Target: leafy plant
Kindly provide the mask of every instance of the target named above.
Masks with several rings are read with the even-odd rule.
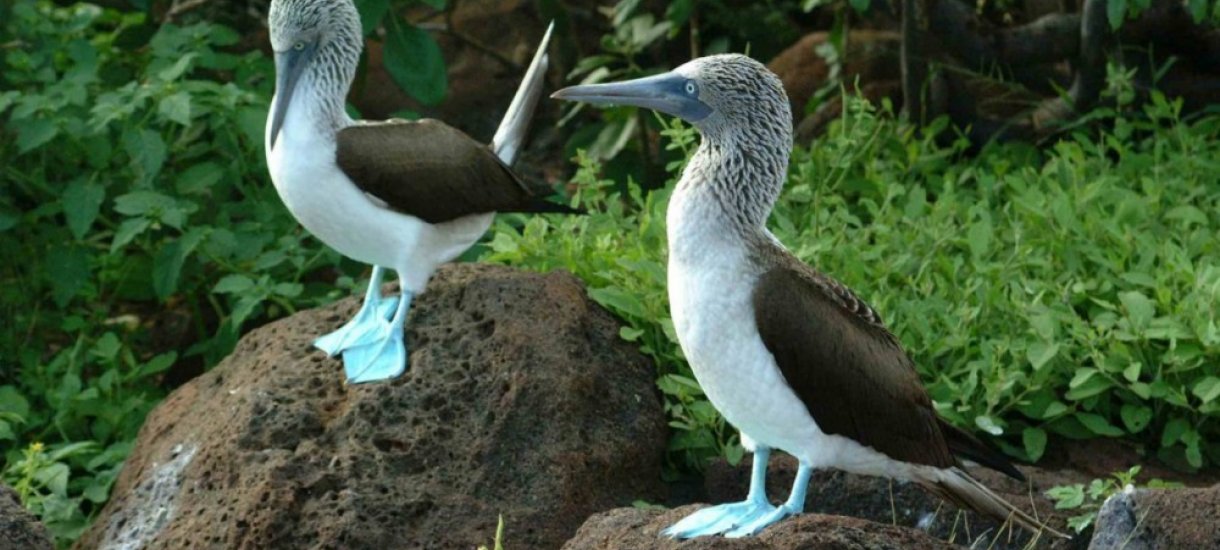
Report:
[[[504,550],[503,543],[502,544],[503,537],[504,523],[503,514],[499,515],[493,545],[490,550]],[[480,546],[478,550],[489,550],[487,546]]]
[[[436,105],[444,99],[448,86],[446,68],[439,45],[429,33],[418,26],[402,21],[397,14],[407,7],[418,3],[437,10],[444,10],[446,0],[355,0],[365,35],[381,45],[385,68],[396,84],[415,99],[426,105]],[[362,61],[367,64],[368,54],[367,48],[362,54]]]
[[[1068,519],[1068,526],[1079,534],[1092,525],[1102,505],[1109,497],[1136,486],[1136,478],[1142,468],[1137,464],[1125,472],[1113,472],[1109,478],[1093,479],[1088,486],[1077,484],[1054,487],[1046,491],[1046,495],[1055,501],[1055,508],[1059,510],[1076,510],[1083,512]],[[1144,486],[1148,488],[1173,488],[1182,487],[1182,483],[1170,482],[1153,478]]]

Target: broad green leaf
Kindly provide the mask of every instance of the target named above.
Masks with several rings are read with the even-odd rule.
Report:
[[[16,387],[10,385],[0,386],[0,413],[11,413],[23,418],[28,416],[30,409],[28,401]]]
[[[68,227],[77,240],[83,239],[88,232],[99,214],[101,206],[105,198],[105,190],[99,185],[92,183],[88,183],[83,178],[74,181],[65,189],[61,197],[62,205]]]
[[[1192,393],[1204,404],[1211,402],[1220,396],[1220,378],[1213,376],[1207,376],[1193,385]]]
[[[646,319],[647,315],[645,308],[636,295],[617,288],[603,288],[591,289],[587,292],[593,300],[606,307],[611,309],[620,314]]]
[[[381,23],[390,5],[390,0],[357,0],[356,6],[360,16],[364,36],[371,35]]]
[[[971,225],[967,232],[967,241],[972,255],[976,260],[985,256],[989,249],[993,232],[993,228],[989,216],[984,216]]]
[[[1037,342],[1030,344],[1026,356],[1035,370],[1040,370],[1045,366],[1057,355],[1059,348],[1059,343],[1052,343]]]
[[[1107,16],[1111,29],[1118,30],[1122,24],[1128,8],[1128,4],[1127,0],[1106,0]]]
[[[1092,413],[1076,412],[1075,416],[1085,427],[1095,434],[1110,437],[1115,437],[1123,435],[1122,431],[1108,422],[1103,416]]]
[[[1135,328],[1142,328],[1147,327],[1152,320],[1155,314],[1155,307],[1152,301],[1139,291],[1128,291],[1119,293],[1119,298],[1125,309]]]
[[[437,43],[428,33],[417,27],[400,23],[394,17],[386,19],[386,34],[384,48],[384,60],[386,69],[394,81],[405,91],[414,98],[427,105],[436,105],[444,99],[447,87],[447,77],[444,59]]]
[[[1187,0],[1188,9],[1192,18],[1195,23],[1202,23],[1207,15],[1209,2],[1206,0]]]
[[[0,232],[3,232],[13,228],[21,221],[21,213],[0,204]]]
[[[158,297],[163,301],[177,291],[182,268],[186,259],[203,240],[206,235],[206,230],[197,227],[190,230],[180,238],[164,245],[154,259],[152,272],[154,291]]]
[[[105,360],[113,360],[118,354],[122,347],[122,344],[118,337],[112,332],[105,332],[94,344],[91,350],[91,354],[98,358]]]
[[[221,181],[225,174],[225,168],[214,162],[207,161],[191,166],[178,175],[174,181],[178,192],[184,195],[200,195],[209,193],[212,187]]]
[[[144,216],[149,215],[172,208],[177,204],[173,197],[154,191],[134,191],[115,198],[115,211],[128,216]]]
[[[1059,510],[1077,508],[1083,504],[1085,496],[1083,484],[1076,484],[1068,486],[1060,486],[1054,487],[1046,491],[1046,495],[1056,502],[1055,509]]]
[[[149,186],[160,172],[167,156],[167,148],[159,133],[149,129],[130,129],[122,134],[122,142],[125,150],[132,161],[139,178],[140,186]]]
[[[1022,435],[1023,443],[1030,462],[1036,462],[1041,458],[1044,453],[1047,442],[1047,435],[1045,431],[1039,428],[1031,428],[1023,429]]]
[[[1079,368],[1072,379],[1069,384],[1070,391],[1066,394],[1066,398],[1076,401],[1088,398],[1098,394],[1112,387],[1110,380],[1093,368]]]
[[[168,120],[186,126],[190,125],[192,115],[191,104],[191,97],[189,93],[182,91],[165,97],[159,102],[158,109],[159,114]]]
[[[78,246],[66,245],[60,245],[49,250],[45,259],[46,273],[50,280],[52,291],[52,298],[59,307],[64,307],[75,297],[88,281],[90,277],[89,262],[90,257],[87,250]]]
[[[254,287],[255,285],[254,281],[245,275],[237,274],[230,274],[222,278],[212,289],[212,293],[231,294],[242,293]]]
[[[23,154],[39,147],[54,138],[59,130],[49,118],[38,118],[22,121],[17,127],[17,145],[19,154]]]
[[[1174,418],[1167,422],[1163,429],[1161,437],[1161,447],[1167,447],[1181,440],[1182,436],[1190,429],[1190,425],[1184,418]]]
[[[1129,433],[1139,433],[1148,425],[1152,418],[1152,410],[1148,407],[1143,405],[1125,404],[1121,407],[1120,415]]]
[[[136,237],[148,229],[151,224],[151,220],[141,217],[139,218],[130,218],[122,222],[116,231],[110,249],[110,253],[113,254],[128,244]]]
[[[986,415],[980,415],[975,417],[975,423],[977,427],[994,436],[1001,436],[1004,432],[1003,428],[990,416]]]

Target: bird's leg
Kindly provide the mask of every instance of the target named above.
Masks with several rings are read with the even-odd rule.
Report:
[[[412,295],[409,291],[404,289],[394,314],[388,323],[381,322],[382,329],[376,340],[346,349],[343,353],[344,367],[349,383],[359,383],[391,379],[400,375],[406,370],[408,357],[404,342],[404,326]]]
[[[766,492],[766,473],[770,451],[768,447],[759,445],[755,448],[750,488],[746,499],[741,502],[722,504],[701,509],[689,515],[678,522],[662,531],[662,535],[677,538],[689,538],[706,535],[720,534],[739,526],[749,524],[772,513],[776,508],[767,501]]]
[[[806,497],[806,493],[812,470],[810,466],[802,462],[799,466],[790,496],[785,503],[758,517],[747,523],[742,524],[732,530],[725,533],[726,537],[734,538],[738,537],[749,536],[756,534],[769,525],[789,516],[802,513]]]
[[[348,348],[375,341],[380,336],[382,327],[393,312],[398,298],[381,299],[380,288],[386,269],[380,266],[374,266],[362,306],[355,316],[337,330],[316,339],[313,345],[333,357]]]

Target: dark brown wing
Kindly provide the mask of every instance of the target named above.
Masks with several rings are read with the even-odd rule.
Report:
[[[394,210],[417,217],[431,223],[439,223],[468,215],[489,212],[571,212],[567,207],[542,200],[541,195],[528,187],[484,145],[440,121],[426,119],[418,121],[395,120],[354,125],[340,130],[337,136],[337,162],[342,171],[363,191],[385,202]]]
[[[960,430],[949,429],[937,415],[911,361],[874,311],[846,287],[794,260],[771,269],[759,279],[753,297],[756,320],[762,341],[774,357],[786,380],[824,433],[845,436],[897,460],[943,468],[956,465],[955,453],[968,458],[985,457],[978,462],[1007,472],[1002,466],[1012,469],[1005,459]]]

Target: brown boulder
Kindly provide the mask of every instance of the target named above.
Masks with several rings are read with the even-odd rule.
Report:
[[[1152,550],[1220,548],[1220,484],[1209,488],[1162,489],[1138,489],[1125,491],[1108,499],[1096,518],[1093,538],[1088,550]]]
[[[997,549],[1024,549],[1032,537],[1018,528],[1012,534],[1006,526],[1002,531],[997,522],[970,512],[963,512],[912,484],[893,482],[884,478],[851,474],[836,470],[821,470],[815,472],[809,484],[805,511],[811,513],[851,516],[880,523],[919,528],[938,538],[970,546],[985,540],[981,547]],[[1089,481],[1071,472],[1050,472],[1020,465],[1020,469],[1030,480],[1029,486],[994,472],[978,468],[969,470],[974,476],[998,494],[1029,512],[1031,498],[1037,507],[1036,517],[1048,519],[1051,526],[1066,532],[1066,519],[1042,493],[1053,486]],[[722,460],[714,461],[706,471],[705,486],[708,500],[713,503],[740,501],[748,491],[752,454],[734,468]],[[780,502],[788,496],[797,468],[797,462],[790,455],[780,454],[771,458],[768,474],[767,493],[772,502]],[[1075,548],[1081,541],[1064,541],[1043,536],[1036,546],[1040,548]]]
[[[754,537],[731,539],[717,536],[697,538],[685,541],[672,540],[658,535],[661,530],[703,506],[690,505],[670,510],[649,510],[633,508],[620,508],[592,516],[563,548],[567,550],[633,550],[646,548],[660,550],[680,548],[684,550],[868,550],[888,548],[901,548],[907,550],[933,550],[950,549],[955,547],[914,529],[872,522],[856,518],[815,514],[804,514],[778,522]]]
[[[618,338],[619,324],[587,298],[581,284],[567,273],[534,274],[493,266],[464,264],[443,267],[415,303],[406,333],[411,369],[393,382],[344,385],[341,363],[311,348],[311,339],[338,326],[355,312],[359,300],[350,298],[324,308],[302,312],[250,332],[222,364],[173,392],[149,417],[104,509],[77,547],[94,548],[122,542],[143,543],[143,548],[469,548],[492,541],[499,513],[505,517],[507,543],[519,548],[555,548],[569,538],[590,513],[639,500],[664,498],[660,475],[666,440],[665,420],[653,381],[654,369],[632,346]]]
[[[46,529],[34,516],[23,507],[16,492],[4,485],[0,485],[0,550],[50,550],[54,548],[51,538]]]

